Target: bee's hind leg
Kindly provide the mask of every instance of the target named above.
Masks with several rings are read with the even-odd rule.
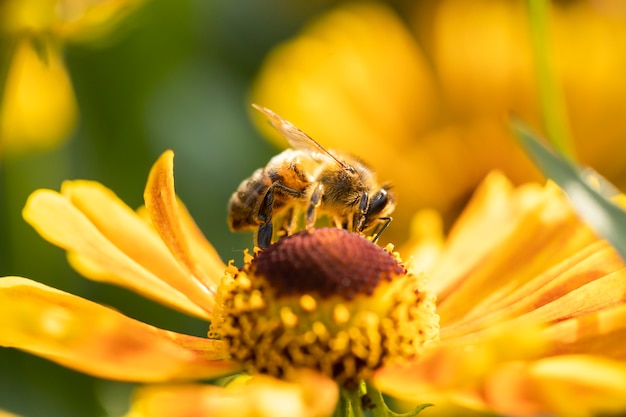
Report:
[[[277,235],[280,237],[288,236],[292,234],[293,229],[295,220],[295,212],[293,206],[287,209],[284,215],[281,215],[280,222],[280,227],[278,228]]]
[[[271,243],[273,235],[273,226],[272,221],[275,196],[276,191],[298,198],[302,196],[301,192],[285,186],[279,183],[273,183],[268,189],[260,205],[257,216],[261,223],[257,235],[257,246],[260,248],[267,248]]]

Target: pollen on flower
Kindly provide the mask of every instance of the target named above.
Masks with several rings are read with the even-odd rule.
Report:
[[[337,304],[334,309],[333,312],[333,318],[336,324],[344,324],[349,321],[350,316],[350,312],[347,307],[343,304]]]
[[[218,301],[210,333],[219,337],[225,342],[232,356],[244,363],[249,371],[284,377],[297,368],[310,368],[329,376],[345,387],[352,388],[371,376],[376,369],[392,361],[419,358],[425,344],[438,337],[438,317],[435,313],[434,296],[421,290],[423,278],[407,272],[396,255],[355,234],[340,229],[316,229],[292,235],[261,251],[233,275],[227,273],[218,292]]]
[[[282,321],[286,328],[291,328],[295,327],[298,322],[298,316],[295,314],[293,312],[289,307],[283,307],[280,312]]]
[[[312,296],[308,294],[305,294],[300,297],[300,305],[303,310],[307,312],[311,312],[315,310],[317,306],[317,304],[316,300]]]

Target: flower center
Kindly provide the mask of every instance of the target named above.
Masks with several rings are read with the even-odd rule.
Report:
[[[371,295],[381,280],[391,281],[394,276],[404,275],[407,270],[390,254],[354,234],[333,229],[319,229],[307,234],[301,234],[298,238],[283,239],[265,250],[257,257],[252,260],[250,269],[253,274],[266,277],[278,297],[316,292],[324,300],[336,294],[350,301],[357,294]]]
[[[362,380],[369,378],[374,371],[390,361],[412,359],[419,356],[425,344],[437,338],[439,317],[435,314],[434,296],[420,290],[424,278],[409,273],[394,255],[358,235],[337,229],[313,229],[284,238],[256,255],[252,261],[235,273],[226,275],[220,287],[214,321],[211,326],[211,335],[225,340],[232,356],[246,365],[249,371],[269,374],[279,378],[287,376],[293,369],[305,367],[317,370],[332,378],[347,388],[353,388]]]

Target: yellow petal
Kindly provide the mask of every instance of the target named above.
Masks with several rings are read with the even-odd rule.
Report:
[[[46,41],[39,41],[23,38],[17,44],[10,63],[0,109],[0,151],[9,153],[51,148],[59,145],[68,138],[76,123],[78,111],[73,89],[58,46]],[[41,48],[38,53],[35,47]]]
[[[524,3],[519,1],[493,3],[485,0],[449,0],[438,2],[431,13],[424,13],[427,7],[417,8],[415,25],[417,30],[432,30],[426,43],[432,51],[432,58],[447,101],[455,113],[473,117],[489,115],[499,117],[505,112],[512,111],[525,116],[538,116],[536,108],[536,85]]]
[[[432,346],[430,351],[417,363],[385,366],[375,374],[374,381],[383,391],[399,398],[408,400],[418,398],[423,402],[435,402],[441,396],[458,396],[458,400],[468,404],[473,403],[480,403],[478,392],[485,379],[494,368],[512,360],[533,359],[548,351],[548,346],[541,334],[542,326],[532,323],[521,323],[516,325],[504,324],[487,330],[480,334],[470,335],[464,339],[445,340]]]
[[[444,244],[443,225],[443,221],[441,215],[435,210],[426,209],[418,212],[412,219],[410,233],[411,240],[405,244],[400,252],[410,260],[410,265],[412,270],[417,272],[430,271],[437,259],[441,256],[441,252]]]
[[[4,30],[12,35],[18,35],[27,31],[33,33],[42,33],[48,31],[54,22],[57,15],[55,12],[55,1],[45,0],[5,0],[0,5],[0,25]]]
[[[65,366],[100,377],[121,380],[150,382],[214,377],[235,371],[239,366],[227,360],[222,342],[182,335],[153,327],[129,318],[115,311],[84,299],[23,278],[15,277],[0,278],[0,345],[24,350],[49,359]]]
[[[567,99],[567,109],[579,157],[582,164],[596,167],[612,180],[617,179],[621,188],[625,187],[624,176],[626,161],[626,149],[623,139],[626,135],[626,120],[618,115],[617,109],[622,108],[626,103],[626,79],[621,76],[626,70],[626,14],[621,3],[621,12],[611,13],[608,9],[604,10],[594,2],[573,2],[570,7],[556,7],[553,11],[554,20],[553,27],[555,60]],[[580,65],[583,60],[589,64]]]
[[[593,234],[575,215],[559,189],[552,185],[544,187],[532,183],[513,189],[511,184],[501,174],[492,173],[480,187],[451,231],[439,262],[429,271],[431,277],[431,289],[438,294],[440,315],[444,326],[463,317],[479,303],[498,300],[525,285],[528,281],[572,255],[597,239]]]
[[[485,385],[485,397],[495,411],[504,414],[528,415],[547,414],[578,417],[589,417],[602,414],[617,414],[626,408],[626,364],[599,357],[580,355],[547,358],[527,364],[521,363],[513,363],[499,369]]]
[[[147,225],[135,212],[130,209],[109,190],[97,183],[81,181],[65,182],[61,191],[80,211],[84,213],[102,234],[127,255],[201,307],[207,311],[211,310],[214,302],[212,293],[195,279],[179,265],[176,258],[170,253],[168,248],[155,231]],[[213,281],[218,281],[226,268],[214,250],[211,254],[217,259],[208,275]],[[186,210],[180,210],[180,214],[185,214],[190,222],[193,222]],[[205,244],[210,247],[207,241]]]
[[[4,410],[0,409],[0,417],[20,417],[19,415],[8,412]]]
[[[57,21],[53,28],[56,35],[67,40],[84,42],[87,41],[91,42],[96,41],[111,34],[122,20],[144,3],[144,0],[78,0],[59,0],[60,4],[57,11]]]
[[[530,24],[524,1],[493,2],[488,0],[447,0],[437,2],[416,2],[414,26],[431,58],[439,81],[444,99],[458,118],[500,118],[505,114],[513,112],[536,127],[542,124],[530,36]],[[620,1],[614,11],[608,11],[610,2],[579,1],[570,3],[551,2],[549,19],[546,23],[550,38],[545,40],[558,86],[563,92],[574,142],[577,153],[584,164],[600,168],[603,174],[612,179],[624,179],[626,154],[623,139],[626,135],[626,122],[618,113],[626,102],[626,79],[620,75],[626,72],[626,34],[625,15]]]
[[[216,252],[203,236],[183,206],[179,205],[174,189],[173,162],[174,153],[170,150],[163,153],[151,169],[144,195],[146,205],[152,224],[181,266],[197,281],[198,285],[213,293],[221,278],[221,275],[225,269]]]
[[[334,382],[311,371],[301,371],[288,382],[261,375],[246,379],[242,382],[235,382],[225,388],[205,385],[185,385],[153,386],[141,388],[136,392],[132,408],[126,417],[181,417],[195,415],[204,415],[216,417],[245,417],[249,416],[286,417],[296,416],[303,417],[319,417],[333,415],[339,394],[337,386]]]
[[[603,242],[596,242],[574,254],[570,258],[534,277],[528,277],[526,283],[508,291],[494,291],[492,295],[481,301],[476,301],[474,308],[465,315],[459,322],[448,325],[440,335],[444,339],[459,337],[465,334],[473,334],[490,328],[493,324],[514,320],[521,320],[542,323],[555,323],[559,322],[608,308],[623,302],[623,295],[626,291],[626,269],[618,254]]]
[[[208,296],[203,300],[203,304],[195,304],[180,290],[171,284],[189,282],[188,276],[182,271],[166,249],[158,236],[147,227],[139,217],[133,215],[131,210],[120,201],[113,193],[97,183],[80,181],[76,183],[67,183],[64,187],[67,193],[74,191],[85,196],[91,196],[97,204],[93,220],[72,203],[71,198],[50,190],[37,190],[29,197],[23,212],[24,218],[48,241],[68,251],[69,259],[78,270],[89,278],[127,287],[139,293],[190,314],[208,319],[212,300]],[[85,210],[92,210],[87,200],[83,203]],[[75,195],[75,200],[81,200]],[[104,211],[97,210],[104,207]]]
[[[551,342],[553,352],[566,353],[591,353],[614,358],[626,358],[626,346],[624,342],[626,338],[626,305],[622,303],[614,306],[582,315],[559,322],[546,329],[545,336]]]

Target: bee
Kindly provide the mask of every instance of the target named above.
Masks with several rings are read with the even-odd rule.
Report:
[[[306,230],[313,228],[319,215],[327,215],[337,227],[361,234],[373,229],[372,238],[374,243],[392,220],[390,216],[395,207],[395,196],[389,183],[379,185],[372,169],[356,157],[346,153],[325,148],[301,130],[269,109],[253,104],[254,108],[267,116],[269,123],[287,139],[290,147],[271,159],[265,167],[257,169],[252,175],[241,183],[229,202],[229,227],[234,231],[257,230],[256,243],[259,248],[270,246],[274,233],[275,221],[278,228],[277,236],[290,235],[298,218],[304,217]]]

